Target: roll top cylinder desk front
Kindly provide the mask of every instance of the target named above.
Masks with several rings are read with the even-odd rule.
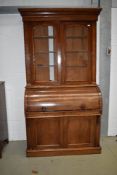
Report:
[[[100,90],[96,83],[96,22],[101,9],[99,8],[47,8],[49,9],[41,8],[22,9],[19,10],[22,16],[24,25],[25,50],[26,66],[26,73],[27,83],[25,93],[25,112],[27,136],[27,156],[45,156],[62,155],[85,154],[101,153],[100,140],[100,121],[102,109],[102,99]]]

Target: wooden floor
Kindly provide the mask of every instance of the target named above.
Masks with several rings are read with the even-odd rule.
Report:
[[[26,146],[26,142],[24,141],[20,141],[10,142],[5,148],[3,153],[3,157],[0,161],[0,175],[52,175],[117,175],[117,142],[115,137],[103,137],[101,142],[102,148],[102,154],[96,155],[86,155],[66,156],[45,157],[35,158],[26,158],[25,153]]]

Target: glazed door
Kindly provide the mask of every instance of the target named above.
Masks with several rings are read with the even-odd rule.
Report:
[[[33,52],[32,58],[33,56],[32,63],[32,81],[33,83],[44,84],[52,84],[57,83],[59,79],[58,70],[58,36],[59,32],[58,25],[54,23],[43,22],[39,22],[37,23],[33,23],[32,30],[32,48],[33,46],[32,54]]]
[[[63,59],[62,66],[62,72],[63,76],[62,79],[63,83],[76,83],[74,84],[81,83],[91,83],[91,79],[92,69],[91,64],[92,66],[92,53],[93,49],[91,45],[91,35],[92,25],[88,23],[86,23],[66,22],[67,23],[63,23],[61,35],[62,45],[62,61]]]

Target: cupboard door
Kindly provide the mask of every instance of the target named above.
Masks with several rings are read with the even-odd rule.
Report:
[[[58,31],[57,33],[58,27],[56,24],[43,22],[34,23],[34,24],[32,28],[32,32],[33,54],[33,82],[38,83],[54,83],[58,81],[58,63],[57,59],[58,47],[57,41],[58,37]]]
[[[66,83],[70,82],[81,83],[86,83],[91,81],[91,58],[91,36],[91,25],[86,23],[76,23],[70,22],[72,23],[63,23],[62,32],[62,36],[61,34],[62,40],[62,52],[63,62],[62,66],[63,70],[63,82]]]
[[[39,118],[27,119],[27,135],[28,149],[44,149],[48,148],[52,149],[61,147],[62,145],[62,125],[61,118],[57,117],[56,118],[52,117],[45,117],[43,118]]]
[[[99,119],[100,121],[99,116],[71,116],[73,117],[69,117],[67,121],[67,132],[66,139],[67,137],[66,143],[67,147],[74,147],[72,148],[79,147],[89,147],[96,146],[97,143],[99,143]]]

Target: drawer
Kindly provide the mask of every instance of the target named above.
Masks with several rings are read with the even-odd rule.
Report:
[[[25,101],[26,105],[26,111],[48,112],[55,111],[72,111],[81,110],[79,111],[88,110],[100,110],[101,108],[101,96],[98,88],[96,87],[76,87],[78,88],[73,88],[55,89],[49,89],[41,91],[42,90],[36,90],[34,91],[30,90],[26,90]]]

